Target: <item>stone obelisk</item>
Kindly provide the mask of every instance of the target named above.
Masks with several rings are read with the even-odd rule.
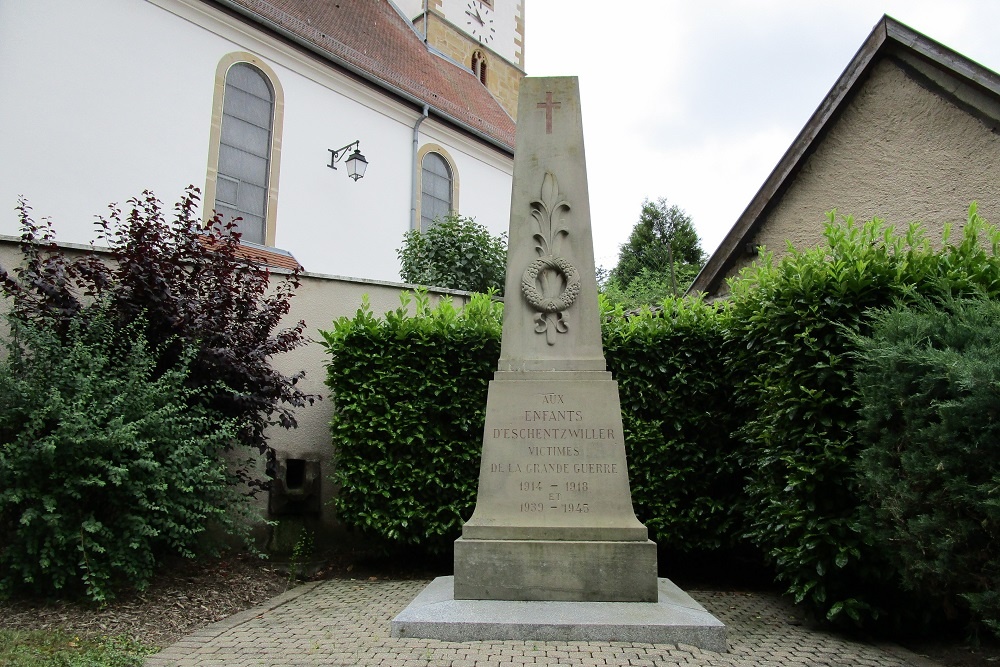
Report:
[[[657,602],[658,589],[656,548],[632,508],[617,382],[607,370],[601,337],[578,78],[524,78],[519,95],[517,148],[515,152],[501,358],[489,390],[476,509],[455,545],[454,599],[459,600],[521,600]]]

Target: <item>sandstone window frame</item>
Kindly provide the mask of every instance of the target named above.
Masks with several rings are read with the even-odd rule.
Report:
[[[276,72],[259,57],[248,52],[233,52],[224,56],[217,65],[215,79],[206,182],[204,198],[204,218],[207,223],[213,216],[220,196],[227,197],[232,190],[232,181],[237,180],[219,172],[219,160],[223,137],[222,132],[225,107],[225,97],[227,77],[234,66],[246,65],[256,70],[267,84],[272,94],[272,104],[269,151],[267,168],[266,201],[264,209],[262,234],[258,243],[272,248],[275,244],[281,150],[284,112],[284,93]]]

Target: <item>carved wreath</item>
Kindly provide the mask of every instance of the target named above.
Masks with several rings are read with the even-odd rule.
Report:
[[[537,311],[545,313],[557,313],[566,310],[573,304],[580,292],[580,279],[577,271],[573,265],[563,258],[550,255],[546,255],[537,259],[530,264],[522,275],[522,290],[527,300]],[[554,270],[562,275],[566,283],[566,287],[558,297],[550,298],[544,297],[536,287],[538,273],[544,269]]]

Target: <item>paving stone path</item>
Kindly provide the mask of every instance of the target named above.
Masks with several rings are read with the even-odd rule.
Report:
[[[331,580],[303,585],[265,603],[200,630],[146,660],[146,667],[224,666],[229,667],[327,666],[444,667],[508,667],[522,665],[633,666],[770,666],[801,665],[837,667],[940,667],[936,663],[896,646],[859,643],[831,633],[813,630],[798,622],[791,604],[770,593],[689,592],[729,628],[729,653],[720,654],[685,645],[590,642],[493,641],[457,643],[420,639],[390,638],[390,621],[429,583],[425,581],[375,581]]]

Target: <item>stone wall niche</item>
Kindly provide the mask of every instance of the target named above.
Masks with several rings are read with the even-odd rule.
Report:
[[[269,492],[269,512],[272,517],[303,516],[320,516],[322,506],[321,464],[318,458],[293,458],[282,452],[275,452],[275,476],[271,481]]]

